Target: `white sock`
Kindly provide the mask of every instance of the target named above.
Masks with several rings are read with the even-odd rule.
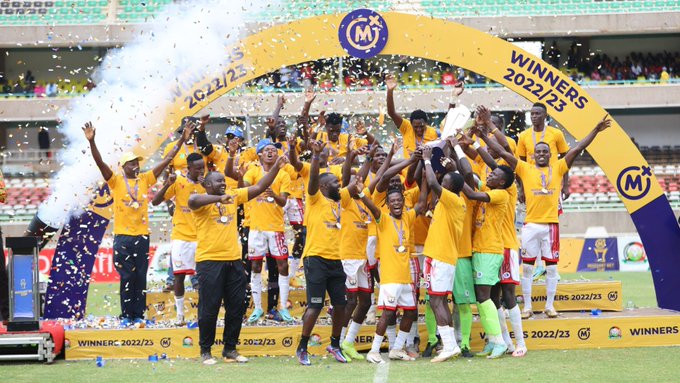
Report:
[[[183,316],[184,314],[184,296],[175,296],[175,302],[176,312],[178,316]]]
[[[521,284],[522,292],[524,299],[524,310],[527,311],[532,309],[532,289],[534,266],[526,263],[525,263],[522,266],[522,271]]]
[[[494,344],[501,345],[505,344],[505,342],[502,336],[500,335],[488,335],[489,342],[490,342]]]
[[[407,336],[406,341],[406,345],[409,346],[414,346],[415,342],[415,337],[417,336],[418,332],[418,325],[417,321],[414,321],[411,326],[411,328]]]
[[[453,351],[456,345],[453,328],[449,326],[439,326],[438,324],[437,329],[442,340],[443,348],[444,351]]]
[[[357,323],[352,320],[349,325],[345,339],[345,342],[352,344],[354,344],[356,338],[359,332],[361,327],[361,323]]]
[[[388,339],[389,349],[391,350],[393,347],[396,340],[397,334],[397,330],[396,325],[391,325],[393,326],[388,326],[386,330],[386,335]]]
[[[502,307],[497,309],[501,330],[501,334],[506,345],[510,348],[513,346],[513,343],[509,333],[503,308]]]
[[[513,330],[515,337],[516,342],[518,347],[526,347],[523,330],[521,317],[521,313],[517,304],[511,309],[509,311],[509,317]]]
[[[342,343],[346,336],[346,335],[348,328],[346,327],[342,327],[340,337],[339,342]]]
[[[252,297],[255,309],[259,309],[262,310],[262,273],[251,273],[251,289]]]
[[[402,331],[400,330],[396,338],[396,340],[393,347],[390,347],[390,350],[394,349],[401,350],[403,349],[409,332]]]
[[[380,352],[380,348],[385,337],[377,334],[374,334],[374,338],[370,352]]]
[[[290,287],[289,282],[290,276],[283,276],[279,274],[278,279],[279,290],[280,308],[283,309],[287,309],[287,304],[289,295],[289,291]]]
[[[293,278],[296,276],[299,269],[300,259],[296,258],[292,258],[294,259],[291,259],[289,269],[289,276]]]
[[[546,288],[547,298],[546,302],[545,309],[554,309],[554,300],[556,293],[558,281],[557,272],[557,265],[552,264],[546,266]]]

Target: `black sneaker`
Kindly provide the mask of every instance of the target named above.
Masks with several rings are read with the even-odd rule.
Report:
[[[213,365],[217,363],[217,360],[212,356],[210,352],[206,352],[201,354],[201,360],[202,364],[207,365]]]
[[[440,345],[441,341],[440,340],[436,340],[438,341],[434,344],[428,342],[426,348],[422,354],[422,357],[427,358],[431,358],[437,346]]]
[[[249,360],[245,357],[241,355],[236,350],[232,350],[227,352],[223,352],[223,358],[224,362],[229,363],[247,363]]]
[[[461,352],[462,357],[469,358],[474,358],[475,355],[468,349],[470,348],[463,348],[462,347]]]

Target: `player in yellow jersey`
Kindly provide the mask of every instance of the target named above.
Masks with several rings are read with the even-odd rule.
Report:
[[[307,237],[303,257],[304,272],[307,284],[307,299],[308,305],[304,313],[301,339],[296,351],[296,355],[300,364],[307,366],[311,365],[307,348],[312,331],[324,304],[325,296],[327,291],[333,308],[332,319],[331,343],[326,350],[339,362],[346,364],[347,360],[340,349],[340,339],[346,302],[345,283],[346,278],[340,257],[341,201],[339,178],[332,173],[319,174],[320,156],[326,144],[316,140],[310,144],[313,151],[307,188]]]
[[[95,129],[89,121],[83,128],[86,139],[89,141],[92,156],[111,192],[113,199],[114,222],[113,233],[114,264],[120,276],[120,294],[122,314],[122,324],[127,325],[132,321],[139,323],[143,322],[146,308],[146,288],[149,246],[148,206],[147,197],[149,190],[172,160],[192,133],[195,127],[193,123],[187,123],[180,138],[173,149],[150,171],[140,173],[140,157],[130,153],[124,153],[120,161],[122,173],[114,173],[102,158],[95,142]]]
[[[531,165],[535,165],[534,158],[534,148],[538,142],[545,142],[550,146],[551,154],[550,163],[554,163],[565,155],[569,149],[569,145],[566,141],[564,134],[558,129],[546,125],[547,109],[545,105],[541,103],[534,103],[530,111],[530,115],[532,127],[521,132],[518,137],[518,142],[515,154],[519,159],[527,162]],[[561,202],[569,197],[569,179],[568,172],[564,174],[563,179],[560,198],[557,206],[559,214],[561,214]],[[546,269],[541,259],[538,258],[533,278],[536,279],[545,273]],[[518,198],[521,203],[525,203],[525,193],[520,181],[520,185]]]
[[[344,162],[347,151],[348,146],[353,150],[371,144],[375,141],[374,136],[365,131],[361,132],[367,138],[359,137],[341,132],[343,124],[343,117],[336,113],[331,113],[325,117],[325,132],[317,133],[316,138],[326,143],[329,151],[329,161],[335,164]]]
[[[522,317],[527,318],[533,315],[531,304],[531,291],[534,262],[540,257],[546,262],[546,286],[547,298],[545,308],[545,312],[548,317],[553,318],[558,316],[554,306],[554,299],[556,292],[558,279],[557,272],[557,264],[559,260],[559,222],[557,208],[562,177],[569,169],[578,155],[590,145],[597,135],[609,127],[612,122],[606,115],[589,134],[568,151],[563,158],[554,163],[550,162],[551,150],[549,145],[540,141],[536,144],[534,154],[535,165],[531,165],[498,148],[498,144],[492,141],[486,141],[488,145],[498,152],[502,152],[501,156],[516,173],[523,183],[527,200],[527,212],[521,238],[523,267],[522,274],[522,287],[525,304]]]
[[[356,184],[350,189],[355,196],[359,197],[372,214],[376,222],[376,229],[380,251],[380,273],[381,283],[377,307],[383,310],[382,315],[377,324],[372,346],[366,357],[367,361],[371,363],[381,364],[385,362],[380,355],[380,349],[389,323],[395,323],[397,310],[402,308],[403,312],[401,320],[399,333],[389,351],[389,358],[395,360],[414,361],[415,359],[407,354],[404,348],[407,336],[410,331],[413,321],[417,319],[417,305],[416,296],[410,273],[410,254],[414,246],[414,225],[416,210],[404,211],[404,196],[401,188],[390,189],[387,193],[388,214],[384,214],[374,201],[363,192],[363,185]]]
[[[279,158],[265,176],[260,179],[256,185],[227,191],[224,175],[218,172],[211,172],[207,174],[203,183],[207,194],[195,194],[189,197],[189,207],[192,211],[196,228],[196,237],[198,244],[196,251],[196,270],[201,288],[198,292],[198,319],[199,343],[201,350],[201,359],[204,364],[216,364],[210,350],[215,341],[215,326],[217,322],[217,315],[223,303],[225,308],[222,356],[225,362],[247,362],[248,360],[236,351],[245,312],[243,301],[245,297],[247,280],[241,257],[241,251],[236,222],[237,206],[245,203],[263,193],[272,183],[281,169],[286,163],[285,158]]]
[[[502,235],[504,247],[504,259],[501,267],[500,282],[492,288],[491,298],[497,307],[502,334],[509,351],[516,357],[521,357],[525,355],[527,350],[523,336],[518,336],[523,333],[521,313],[516,301],[516,287],[519,283],[519,256],[518,252],[519,246],[515,226],[515,216],[517,204],[517,186],[514,184],[507,189],[510,199],[502,223]],[[487,108],[479,106],[477,110],[477,127],[473,128],[472,133],[479,137],[484,136],[496,141],[507,153],[514,153],[514,141],[506,139],[503,130],[504,122],[501,117],[491,114]],[[467,142],[483,160],[485,165],[482,173],[487,174],[500,165],[508,165],[493,148],[482,146],[469,140]],[[517,347],[514,346],[507,327],[504,313],[500,299],[501,294],[508,312],[513,331],[516,336]]]
[[[386,101],[388,114],[402,135],[403,139],[404,158],[407,158],[417,147],[440,138],[440,132],[433,127],[428,125],[428,118],[426,113],[421,110],[414,110],[410,115],[408,120],[405,119],[397,112],[394,101],[394,91],[398,85],[397,79],[392,76],[388,76],[385,80],[387,90]],[[454,97],[461,95],[464,89],[461,82],[461,86],[457,86],[454,90]]]
[[[490,341],[480,354],[489,358],[499,358],[506,352],[507,346],[502,336],[501,329],[496,307],[491,299],[491,290],[499,281],[499,275],[503,260],[502,219],[505,213],[509,199],[507,189],[513,185],[515,179],[514,174],[508,166],[499,166],[487,175],[485,182],[475,180],[470,163],[455,138],[449,140],[454,149],[454,153],[458,160],[460,170],[469,184],[475,184],[480,191],[476,191],[466,184],[463,190],[468,199],[478,201],[477,212],[474,220],[472,242],[472,262],[476,296],[482,325]]]
[[[193,217],[188,206],[189,197],[194,194],[202,194],[206,191],[201,185],[205,171],[205,164],[202,156],[198,153],[191,153],[186,157],[187,167],[186,175],[178,175],[173,172],[169,174],[163,186],[156,194],[151,202],[155,207],[164,201],[168,201],[174,198],[175,210],[172,220],[173,225],[171,235],[172,244],[170,262],[173,268],[174,276],[174,291],[177,320],[180,324],[184,322],[184,285],[185,275],[195,275],[196,230]]]
[[[439,355],[432,359],[432,362],[441,362],[459,355],[461,351],[456,342],[452,321],[452,316],[448,306],[447,297],[451,293],[455,275],[455,267],[457,260],[457,247],[462,235],[466,207],[464,201],[459,195],[464,183],[463,177],[459,174],[451,172],[444,175],[440,184],[432,168],[432,146],[423,146],[424,169],[429,189],[432,190],[433,198],[437,199],[424,248],[423,253],[425,257],[424,268],[424,278],[430,302],[437,324],[437,329],[442,339],[443,348]]]
[[[248,250],[251,263],[251,288],[255,309],[247,321],[254,324],[264,313],[261,300],[262,286],[262,262],[265,257],[271,257],[276,260],[276,264],[278,271],[278,284],[280,291],[280,304],[279,313],[284,321],[289,322],[294,321],[287,308],[289,286],[288,263],[288,247],[284,231],[284,213],[283,208],[288,200],[291,178],[288,172],[282,171],[277,176],[274,182],[261,196],[249,202],[250,212],[250,230],[248,240]],[[252,167],[243,177],[243,182],[245,186],[255,185],[277,161],[280,144],[273,142],[269,139],[262,139],[256,144],[261,166]]]

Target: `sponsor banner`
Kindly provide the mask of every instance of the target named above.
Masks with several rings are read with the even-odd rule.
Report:
[[[617,237],[611,237],[609,238],[589,238],[585,240],[578,266],[578,271],[619,271],[619,259],[617,247]]]
[[[597,281],[587,282],[559,282],[555,299],[555,308],[559,311],[578,311],[596,309],[607,311],[622,311],[621,281]],[[176,313],[173,293],[149,292],[147,296],[147,319],[172,320],[176,319]],[[290,290],[288,305],[291,315],[301,318],[307,305],[305,290]],[[533,286],[532,308],[537,311],[543,311],[547,297],[544,283],[538,283]],[[197,318],[198,294],[193,291],[186,291],[185,296],[185,318],[189,320]],[[418,309],[420,316],[425,314],[425,289],[420,292]],[[327,317],[327,308],[330,303],[327,299],[326,305],[319,317]],[[246,315],[250,315],[254,307],[252,301]],[[517,296],[521,298],[521,286],[517,286]],[[265,303],[267,294],[265,290],[262,299]],[[448,300],[450,305],[453,303],[449,295]],[[224,316],[223,308],[219,315]],[[380,290],[376,289],[376,297]]]
[[[554,303],[554,308],[558,311],[577,311],[597,309],[604,311],[623,311],[622,296],[622,286],[620,281],[575,281],[573,282],[560,282],[558,285]],[[535,283],[532,289],[532,309],[535,311],[544,311],[546,299],[547,301],[546,287],[545,283]],[[522,297],[520,285],[516,289],[517,297]],[[520,307],[523,307],[523,303],[520,303]]]
[[[617,238],[618,256],[620,268],[620,271],[649,271],[650,269],[645,249],[638,234],[633,236],[621,236]]]
[[[657,346],[680,346],[680,315],[659,316],[602,316],[595,320],[591,317],[559,319],[537,319],[523,322],[524,330],[523,336],[530,350],[601,348],[623,348]],[[200,348],[198,344],[199,333],[198,329],[175,329],[95,330],[80,330],[66,331],[65,350],[67,360],[94,359],[98,356],[113,359],[146,359],[155,353],[161,358],[163,353],[169,358],[198,358]],[[238,345],[239,352],[246,356],[293,356],[300,337],[301,326],[244,326]],[[322,355],[330,341],[331,326],[316,326],[309,342],[309,351],[313,354]],[[363,326],[356,340],[356,350],[369,351],[376,326]],[[480,322],[473,322],[471,344],[474,351],[483,349],[485,334]],[[214,355],[220,355],[222,348],[222,328],[217,328],[216,341],[212,351]],[[420,324],[420,339],[427,339],[425,325]],[[426,342],[420,342],[423,350]],[[382,347],[387,347],[386,340]]]

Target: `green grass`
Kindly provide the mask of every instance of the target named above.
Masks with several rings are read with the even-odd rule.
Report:
[[[246,365],[220,364],[205,367],[195,360],[180,360],[162,361],[154,365],[147,361],[119,361],[108,360],[103,368],[97,368],[94,361],[67,362],[59,360],[52,365],[0,363],[4,382],[64,382],[75,378],[80,382],[146,382],[225,381],[253,383],[258,382],[276,383],[281,382],[349,382],[353,383],[381,381],[390,382],[441,382],[464,381],[465,377],[470,377],[469,382],[517,382],[521,381],[542,382],[550,381],[563,382],[638,382],[652,379],[656,382],[676,382],[680,380],[680,370],[671,367],[680,359],[680,347],[659,348],[553,351],[529,352],[523,360],[508,357],[493,361],[477,358],[471,360],[463,359],[436,365],[426,360],[411,362],[394,362],[378,367],[362,361],[343,365],[329,359],[314,359],[311,367],[298,366],[295,359],[289,357],[265,358],[254,358]],[[373,379],[379,374],[387,374],[384,380]]]
[[[657,307],[653,284],[652,281],[651,272],[586,272],[582,273],[566,273],[561,275],[562,280],[576,280],[580,279],[599,280],[620,280],[622,283],[623,302],[624,308],[628,306],[630,301],[634,307]],[[107,283],[91,284],[89,291],[88,298],[87,313],[97,316],[116,315],[120,313],[118,292],[119,286],[117,283],[109,284]]]

